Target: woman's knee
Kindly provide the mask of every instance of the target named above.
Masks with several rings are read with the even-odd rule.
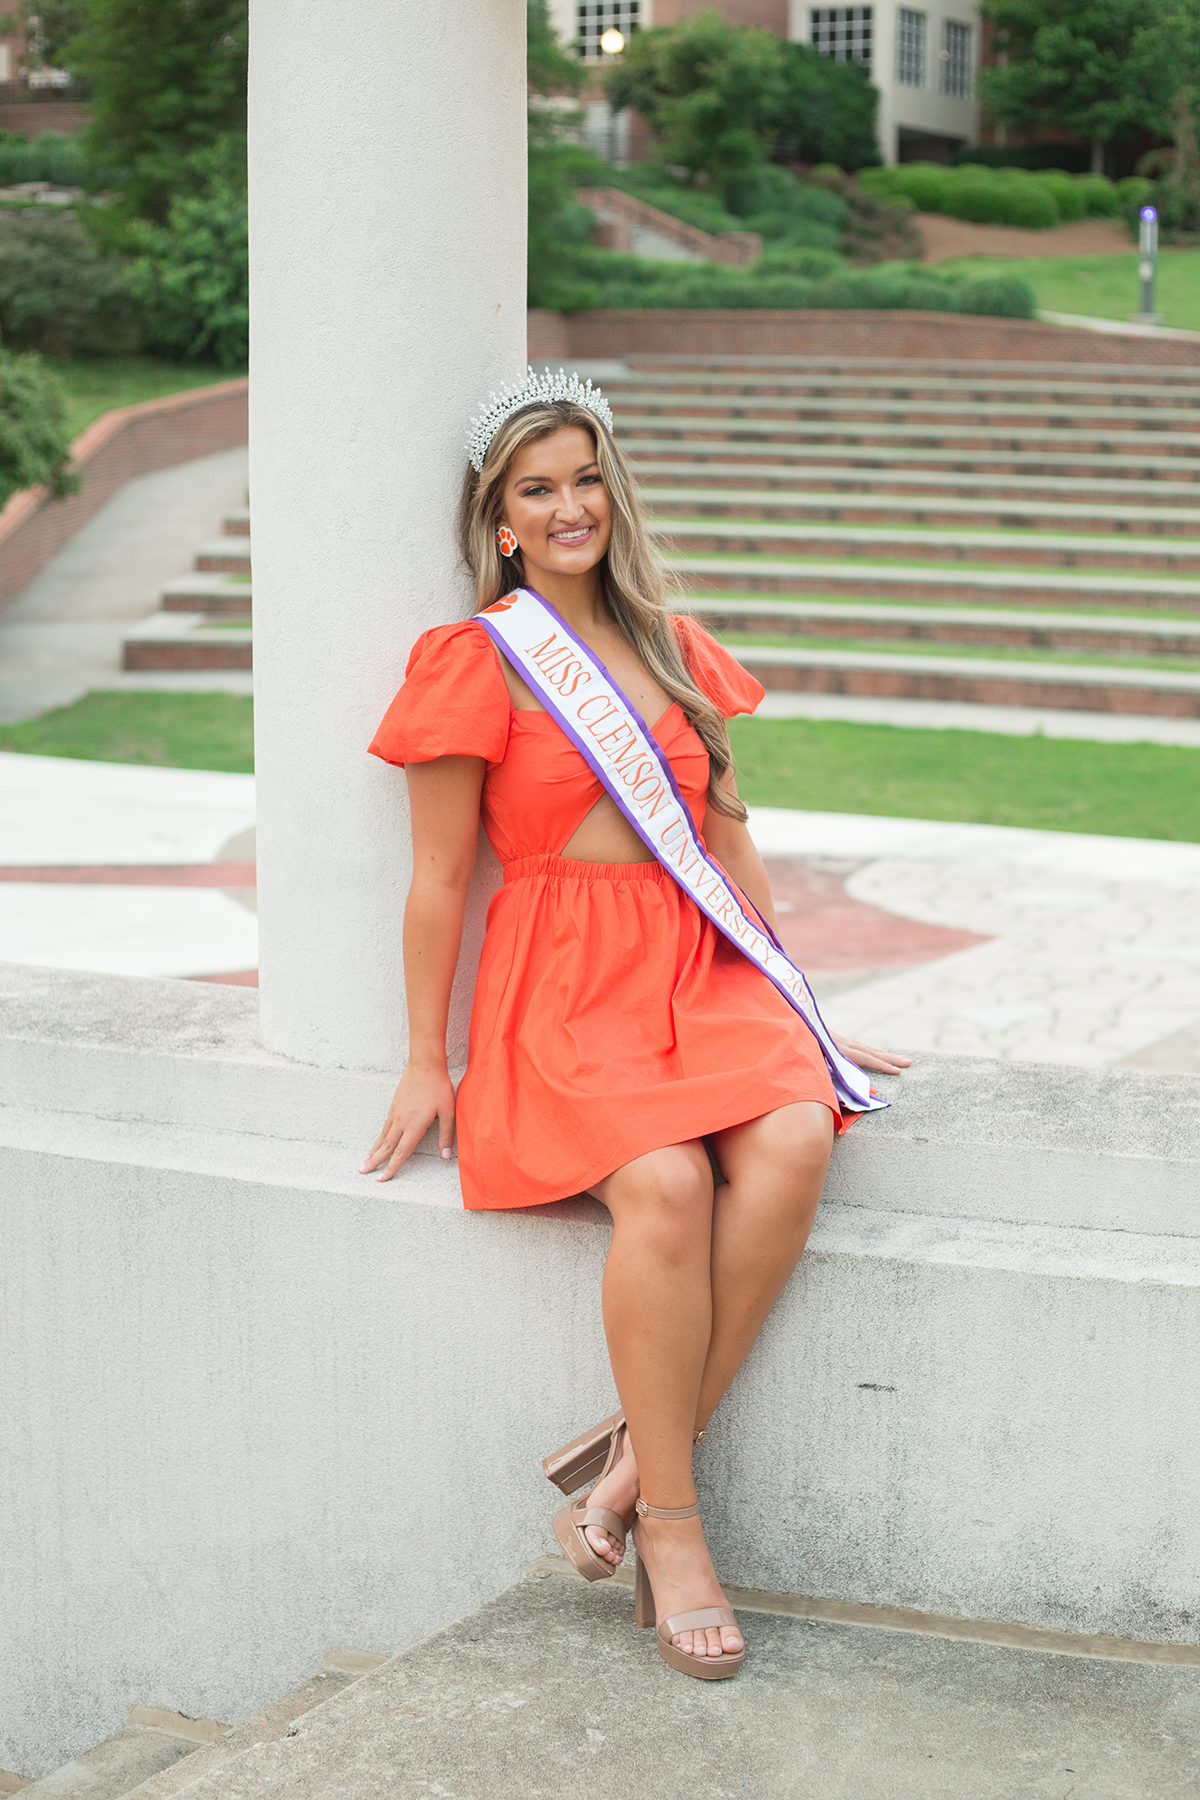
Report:
[[[799,1102],[773,1111],[721,1135],[725,1142],[718,1142],[718,1154],[728,1174],[732,1172],[730,1165],[739,1165],[748,1157],[800,1178],[824,1179],[835,1135],[833,1115],[827,1106],[814,1102]]]
[[[645,1155],[608,1178],[602,1196],[619,1226],[631,1225],[667,1250],[680,1243],[695,1245],[698,1227],[711,1220],[713,1185],[711,1170],[702,1145],[671,1147]]]

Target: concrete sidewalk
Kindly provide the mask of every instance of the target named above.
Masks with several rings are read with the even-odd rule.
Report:
[[[299,1719],[285,1739],[253,1747],[226,1767],[181,1789],[187,1800],[425,1800],[750,1800],[767,1795],[799,1800],[1065,1800],[1173,1800],[1200,1794],[1200,1669],[1019,1650],[913,1633],[747,1612],[742,1617],[748,1652],[745,1670],[730,1683],[701,1683],[673,1673],[656,1655],[651,1632],[636,1630],[629,1588],[542,1575],[524,1582]]]

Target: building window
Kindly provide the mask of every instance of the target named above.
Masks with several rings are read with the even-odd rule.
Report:
[[[586,59],[596,59],[605,54],[600,39],[609,31],[618,31],[626,41],[639,26],[640,0],[582,0],[577,6],[577,44],[580,55]]]
[[[841,62],[855,61],[869,69],[871,65],[873,10],[871,6],[815,8],[810,11],[810,44],[820,53]]]
[[[918,88],[926,86],[926,14],[899,7],[897,14],[897,52],[896,79],[899,84]]]
[[[964,98],[970,97],[972,85],[972,30],[970,26],[946,20],[944,27],[944,41],[941,53],[942,75],[942,91],[947,97]]]

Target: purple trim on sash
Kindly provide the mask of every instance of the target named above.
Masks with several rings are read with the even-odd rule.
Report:
[[[649,832],[625,805],[608,769],[552,702],[545,707],[584,759],[631,826],[701,914],[755,965],[800,1016],[818,1042],[839,1096],[848,1102],[842,1109],[858,1112],[879,1109],[890,1104],[871,1089],[869,1076],[838,1051],[820,1013],[807,979],[786,954],[775,932],[722,868],[710,857],[676,781],[671,765],[644,719],[595,653],[575,634],[547,600],[530,587],[516,591],[527,594],[545,610],[549,620],[580,652],[586,663],[598,671],[645,738],[685,819],[689,821],[696,854],[729,892],[736,906],[745,899],[759,922],[755,927],[770,943],[801,979],[813,1016],[797,1003],[795,995],[750,953],[733,932],[692,893],[657,848]],[[510,650],[501,633],[484,612],[474,616],[502,652]],[[839,1064],[861,1078],[865,1099],[849,1085]]]

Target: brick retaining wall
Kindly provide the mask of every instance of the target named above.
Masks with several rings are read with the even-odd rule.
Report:
[[[129,478],[247,443],[248,439],[248,380],[241,378],[108,412],[93,422],[73,443],[73,459],[83,479],[81,490],[62,501],[53,501],[43,486],[24,490],[12,495],[0,515],[0,607],[16,595],[87,520]]]
[[[529,314],[529,359],[534,362],[569,357],[618,358],[635,355],[739,355],[1036,362],[1102,365],[1200,366],[1200,333],[1154,336],[1102,332],[1032,321],[908,311],[686,310],[591,310],[569,316],[537,309]]]

